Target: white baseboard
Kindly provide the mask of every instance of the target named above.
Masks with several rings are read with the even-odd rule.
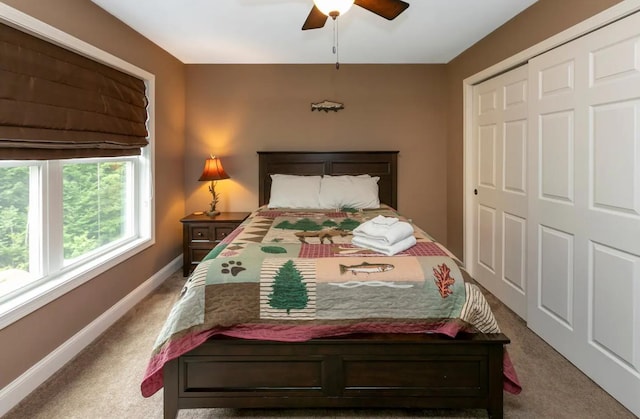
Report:
[[[0,416],[4,415],[35,389],[43,383],[111,326],[139,302],[153,291],[182,266],[182,255],[172,261],[105,312],[61,345],[0,391]]]

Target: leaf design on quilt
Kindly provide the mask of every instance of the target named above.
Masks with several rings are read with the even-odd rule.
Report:
[[[445,298],[454,292],[450,288],[455,282],[454,278],[450,276],[451,269],[444,263],[440,265],[436,265],[433,269],[434,275],[434,280],[437,287],[442,298]]]

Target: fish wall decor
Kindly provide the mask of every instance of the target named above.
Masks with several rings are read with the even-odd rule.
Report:
[[[344,104],[328,100],[324,100],[324,101],[316,103],[311,103],[311,111],[315,111],[315,110],[327,112],[332,111],[336,112],[344,108]]]

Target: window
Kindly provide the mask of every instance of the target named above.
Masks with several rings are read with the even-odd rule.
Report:
[[[133,162],[113,159],[105,161],[69,162],[62,162],[63,232],[63,256],[65,265],[81,259],[106,246],[112,246],[133,236],[135,223],[132,194],[133,189]]]
[[[147,159],[143,156],[44,161],[0,161],[0,309],[14,306],[68,282],[99,264],[106,263],[142,241],[149,240],[151,229],[149,181]]]
[[[137,157],[127,158],[115,158],[23,163],[2,162],[0,168],[0,251],[0,302],[42,278],[50,276],[134,239],[139,231],[135,208],[136,184],[134,173]],[[57,237],[63,237],[59,244]]]
[[[28,32],[142,80],[148,101],[146,125],[149,145],[143,148],[140,156],[129,156],[59,160],[0,160],[0,329],[64,294],[154,244],[154,210],[152,190],[154,142],[154,113],[155,79],[154,75],[14,9],[0,3],[0,22],[10,22],[12,26]]]
[[[28,220],[30,189],[30,173],[33,167],[23,164],[12,164],[0,163],[0,296],[8,295],[33,279],[34,276],[30,273],[33,266],[30,262],[29,253],[28,229],[29,225]]]

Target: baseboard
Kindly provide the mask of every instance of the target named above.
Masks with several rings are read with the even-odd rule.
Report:
[[[160,285],[171,275],[182,267],[182,255],[172,261],[104,313],[65,342],[0,391],[0,416],[5,414],[14,407],[24,398],[43,383],[111,326],[132,308]]]

